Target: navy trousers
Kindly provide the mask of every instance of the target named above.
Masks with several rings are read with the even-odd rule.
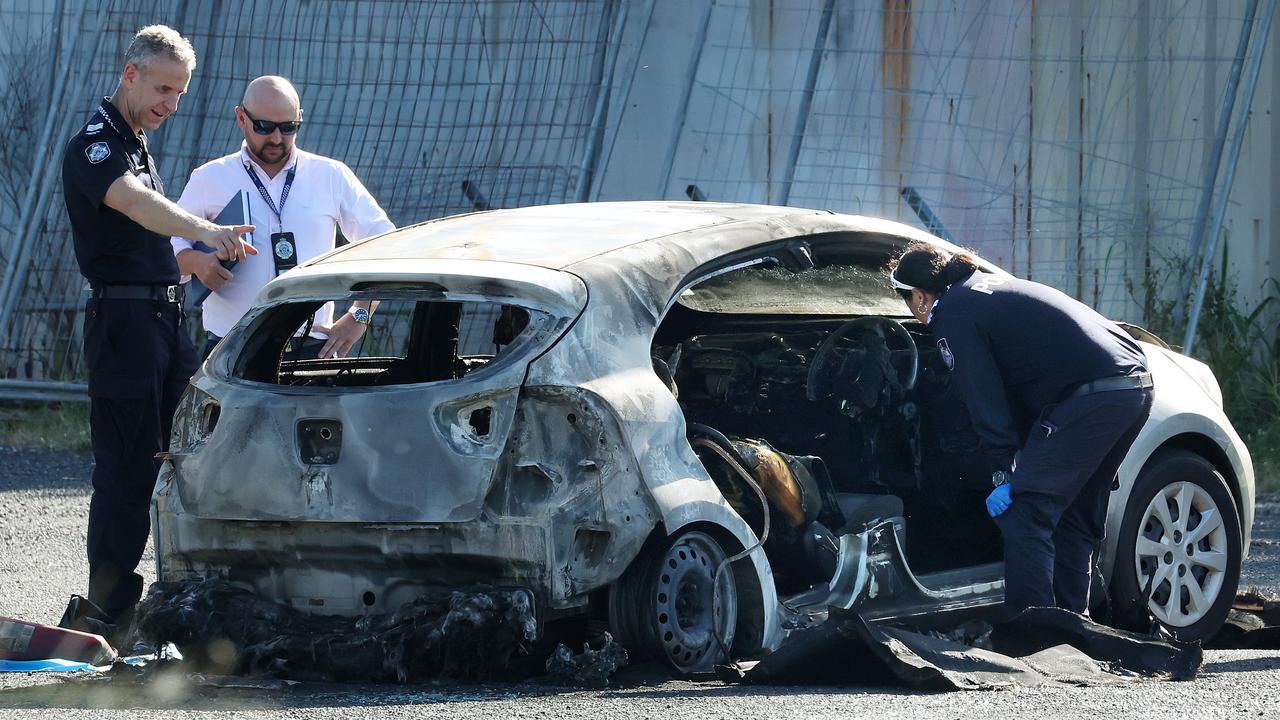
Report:
[[[1033,606],[1056,606],[1083,614],[1087,608],[1094,552],[1103,538],[1110,489],[1119,467],[1150,413],[1152,398],[1151,389],[1134,389],[1098,393],[1070,398],[1043,410],[1019,455],[1010,481],[1013,502],[1007,511],[994,519],[1003,534],[1005,565],[1005,608],[1015,612]]]
[[[180,306],[154,300],[92,299],[86,304],[84,344],[89,380],[91,438],[95,462],[87,538],[87,550],[90,572],[88,598],[116,620],[130,611],[142,593],[142,577],[135,572],[150,532],[150,501],[161,463],[154,456],[168,447],[174,411],[197,365],[194,347],[188,336]]]

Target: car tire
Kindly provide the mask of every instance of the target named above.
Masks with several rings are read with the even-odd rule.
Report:
[[[1148,608],[1152,616],[1182,641],[1207,640],[1221,627],[1236,596],[1242,558],[1241,528],[1236,504],[1223,476],[1207,459],[1186,450],[1163,451],[1152,457],[1140,473],[1128,501],[1119,536],[1112,581],[1112,600],[1115,608],[1134,607],[1141,603],[1147,584],[1151,583],[1151,597]],[[1154,571],[1157,580],[1149,581]]]
[[[725,647],[732,648],[738,612],[737,588],[733,572],[728,567],[721,573],[718,592],[713,591],[712,583],[717,567],[728,555],[723,546],[711,535],[701,529],[685,529],[672,536],[654,535],[609,591],[609,622],[612,633],[633,657],[656,660],[683,674],[707,671],[724,658],[714,633],[719,632]]]

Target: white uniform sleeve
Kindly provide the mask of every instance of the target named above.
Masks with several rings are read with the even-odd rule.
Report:
[[[200,168],[193,172],[186,184],[177,203],[182,209],[196,216],[211,221],[219,208],[214,208],[209,192]],[[192,241],[174,235],[171,239],[171,245],[175,255],[182,251],[193,247]]]
[[[338,163],[341,169],[338,192],[341,199],[339,226],[344,236],[353,243],[395,228],[382,208],[350,168],[342,163]]]
[[[204,168],[197,168],[189,178],[177,203],[181,208],[194,215],[208,220],[213,218],[215,212],[220,208],[213,208],[210,199],[209,193],[201,171]],[[192,249],[193,243],[185,238],[174,236],[170,238],[172,250],[175,256],[185,250]],[[191,275],[181,275],[180,282],[184,284],[190,281]]]

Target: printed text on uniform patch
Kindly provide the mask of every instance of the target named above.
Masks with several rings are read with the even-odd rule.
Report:
[[[107,143],[103,142],[97,142],[87,147],[85,151],[87,157],[91,164],[96,164],[101,162],[110,156],[110,149]]]

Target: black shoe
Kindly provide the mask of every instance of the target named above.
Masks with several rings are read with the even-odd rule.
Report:
[[[118,626],[114,618],[83,596],[73,594],[63,615],[59,622],[58,627],[101,636],[114,648],[116,647],[115,638],[118,632]]]

